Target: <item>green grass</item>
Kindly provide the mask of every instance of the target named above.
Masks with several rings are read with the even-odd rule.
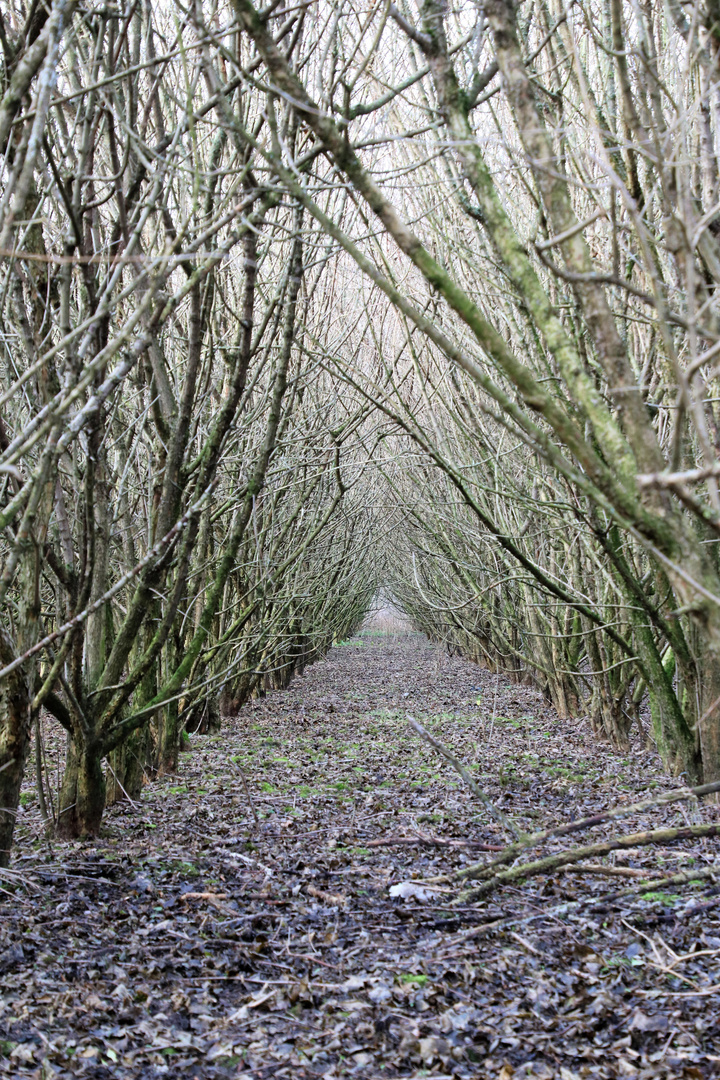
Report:
[[[174,868],[179,872],[189,877],[195,877],[199,876],[200,872],[198,868],[193,863],[185,861],[181,861],[174,864]]]
[[[403,984],[412,984],[420,986],[424,986],[428,981],[428,976],[424,974],[407,973],[403,973],[398,976],[398,981]]]
[[[624,956],[616,956],[610,958],[603,966],[601,969],[601,973],[606,973],[618,968],[628,968],[633,966],[630,959]]]
[[[506,725],[510,726],[516,729],[521,728],[523,725],[522,721],[517,719],[501,716],[495,716],[495,723]]]

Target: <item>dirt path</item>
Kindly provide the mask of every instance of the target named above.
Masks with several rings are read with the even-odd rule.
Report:
[[[614,903],[608,897],[632,881],[567,873],[497,893],[489,903],[457,910],[450,894],[427,903],[390,899],[388,885],[457,868],[504,839],[455,774],[409,731],[404,715],[414,714],[475,771],[481,783],[524,830],[532,830],[671,786],[654,755],[637,746],[628,757],[615,756],[576,726],[561,725],[537,695],[439,652],[417,637],[364,633],[282,691],[246,708],[215,737],[195,737],[176,777],[149,786],[138,807],[118,806],[108,813],[106,835],[94,844],[39,846],[28,855],[33,815],[24,816],[14,868],[28,878],[28,886],[0,896],[0,1076],[116,1078],[339,1077],[528,1077],[708,1077],[720,1074],[720,910],[713,882]],[[627,869],[659,864],[668,872],[719,859],[717,841],[703,841],[690,848],[637,849],[623,856]],[[718,807],[674,807],[629,822],[633,829],[711,819]],[[602,909],[559,916],[552,908],[590,893],[606,900]],[[247,778],[257,825],[247,800],[238,764]],[[482,924],[499,919],[516,920],[485,932]]]

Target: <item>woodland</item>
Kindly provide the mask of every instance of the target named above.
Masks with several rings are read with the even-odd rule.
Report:
[[[593,1077],[720,1076],[720,33],[717,0],[268,0],[0,0],[0,1075],[128,1077]]]

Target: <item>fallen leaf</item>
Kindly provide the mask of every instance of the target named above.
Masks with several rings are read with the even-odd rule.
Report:
[[[656,1032],[667,1031],[669,1024],[668,1018],[661,1014],[646,1014],[637,1008],[631,1019],[629,1026],[629,1030],[636,1030],[646,1032]]]

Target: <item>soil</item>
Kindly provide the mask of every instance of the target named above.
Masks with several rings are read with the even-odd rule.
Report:
[[[492,856],[508,839],[450,766],[407,725],[412,715],[466,765],[477,782],[522,832],[533,832],[676,787],[641,736],[624,756],[589,735],[585,721],[561,722],[537,692],[447,655],[418,635],[369,629],[333,651],[288,687],[246,707],[214,736],[193,736],[176,775],[148,785],[139,802],[110,808],[100,840],[67,844],[46,840],[30,792],[18,826],[13,872],[0,885],[0,1076],[127,1078],[324,1077],[499,1078],[712,1077],[720,1074],[720,849],[716,838],[634,848],[606,857],[604,873],[559,872],[498,889],[482,902],[454,904],[461,885],[452,879],[430,892],[419,884]],[[690,799],[548,843],[526,859],[619,834],[719,820],[719,805]],[[718,874],[672,888],[640,890],[643,881],[718,866]]]

